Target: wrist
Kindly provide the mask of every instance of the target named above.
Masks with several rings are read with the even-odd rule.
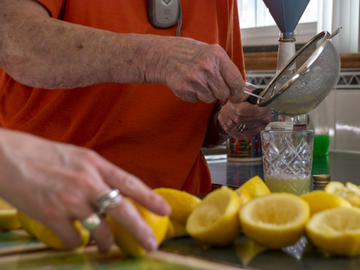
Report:
[[[159,36],[147,34],[142,36],[143,40],[139,45],[140,46],[139,50],[143,53],[143,57],[138,57],[139,61],[138,65],[140,66],[141,74],[142,72],[143,83],[165,83],[164,79],[162,79],[166,77],[162,74],[166,71],[166,67],[162,65],[164,64],[163,58],[166,53],[168,49],[163,46],[164,42],[166,38]]]
[[[221,106],[214,115],[214,119],[213,119],[215,127],[216,127],[217,132],[219,136],[219,140],[220,139],[222,143],[223,142],[228,138],[228,135],[223,128],[218,118],[221,108]]]

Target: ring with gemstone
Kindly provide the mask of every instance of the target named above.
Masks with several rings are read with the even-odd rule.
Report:
[[[81,221],[82,225],[90,232],[94,230],[101,224],[101,220],[97,213],[92,213],[91,215]]]
[[[104,215],[108,209],[114,208],[120,204],[122,200],[122,197],[118,189],[114,189],[102,195],[101,195],[97,198],[98,208],[98,212],[100,215]]]

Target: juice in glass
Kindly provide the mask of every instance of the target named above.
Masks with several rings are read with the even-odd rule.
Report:
[[[295,178],[270,177],[266,177],[265,175],[265,182],[266,184],[269,188],[271,192],[287,192],[299,195],[306,193],[310,191],[310,177],[305,178],[293,179]]]
[[[266,130],[261,132],[261,137],[263,156],[264,181],[272,192],[287,192],[295,194],[302,194],[310,191],[311,176],[313,153],[313,138],[314,132],[311,130]]]

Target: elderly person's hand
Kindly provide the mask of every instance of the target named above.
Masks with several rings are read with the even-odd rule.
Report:
[[[230,136],[235,138],[248,140],[265,128],[266,125],[270,122],[271,118],[271,113],[270,109],[251,104],[248,102],[233,103],[229,100],[220,110],[218,114],[218,121],[222,129]],[[246,84],[246,90],[251,91],[255,90],[257,88],[250,84]]]
[[[167,37],[153,36],[153,45],[148,51],[146,58],[153,61],[145,61],[153,64],[146,68],[146,82],[157,82],[167,85],[177,96],[186,101],[195,102],[200,100],[204,102],[209,103],[218,100],[224,104],[228,99],[234,102],[240,101],[244,96],[242,90],[245,83],[239,70],[221,46],[214,44],[209,44],[188,38],[176,37]]]
[[[39,221],[52,230],[61,238],[66,249],[76,247],[80,239],[78,233],[72,224],[75,219],[83,220],[98,210],[97,196],[118,188],[121,194],[120,202],[117,206],[108,210],[107,214],[124,226],[146,250],[153,250],[158,247],[152,231],[139,215],[135,207],[122,197],[130,197],[152,211],[160,215],[167,215],[170,211],[168,204],[158,195],[154,193],[138,179],[134,176],[115,166],[94,152],[86,149],[66,144],[53,142],[18,132],[0,129],[0,166],[1,170],[0,195],[20,210]],[[101,217],[101,224],[92,231],[92,235],[101,251],[107,251],[113,243],[113,238],[107,222]]]

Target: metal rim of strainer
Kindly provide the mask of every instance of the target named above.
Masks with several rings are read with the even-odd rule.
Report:
[[[307,42],[289,61],[285,66],[269,83],[266,87],[259,95],[264,99],[258,99],[257,103],[260,106],[265,106],[271,103],[299,79],[301,75],[303,75],[310,70],[311,65],[316,61],[323,51],[327,43],[334,36],[340,32],[341,26],[332,34],[326,31],[321,32],[316,35]],[[277,91],[266,97],[264,96],[267,92],[273,85],[282,74],[292,65],[293,65],[297,57],[302,54],[305,50],[315,42],[321,40],[319,39],[323,39],[320,44],[311,55],[300,67],[288,81]]]

